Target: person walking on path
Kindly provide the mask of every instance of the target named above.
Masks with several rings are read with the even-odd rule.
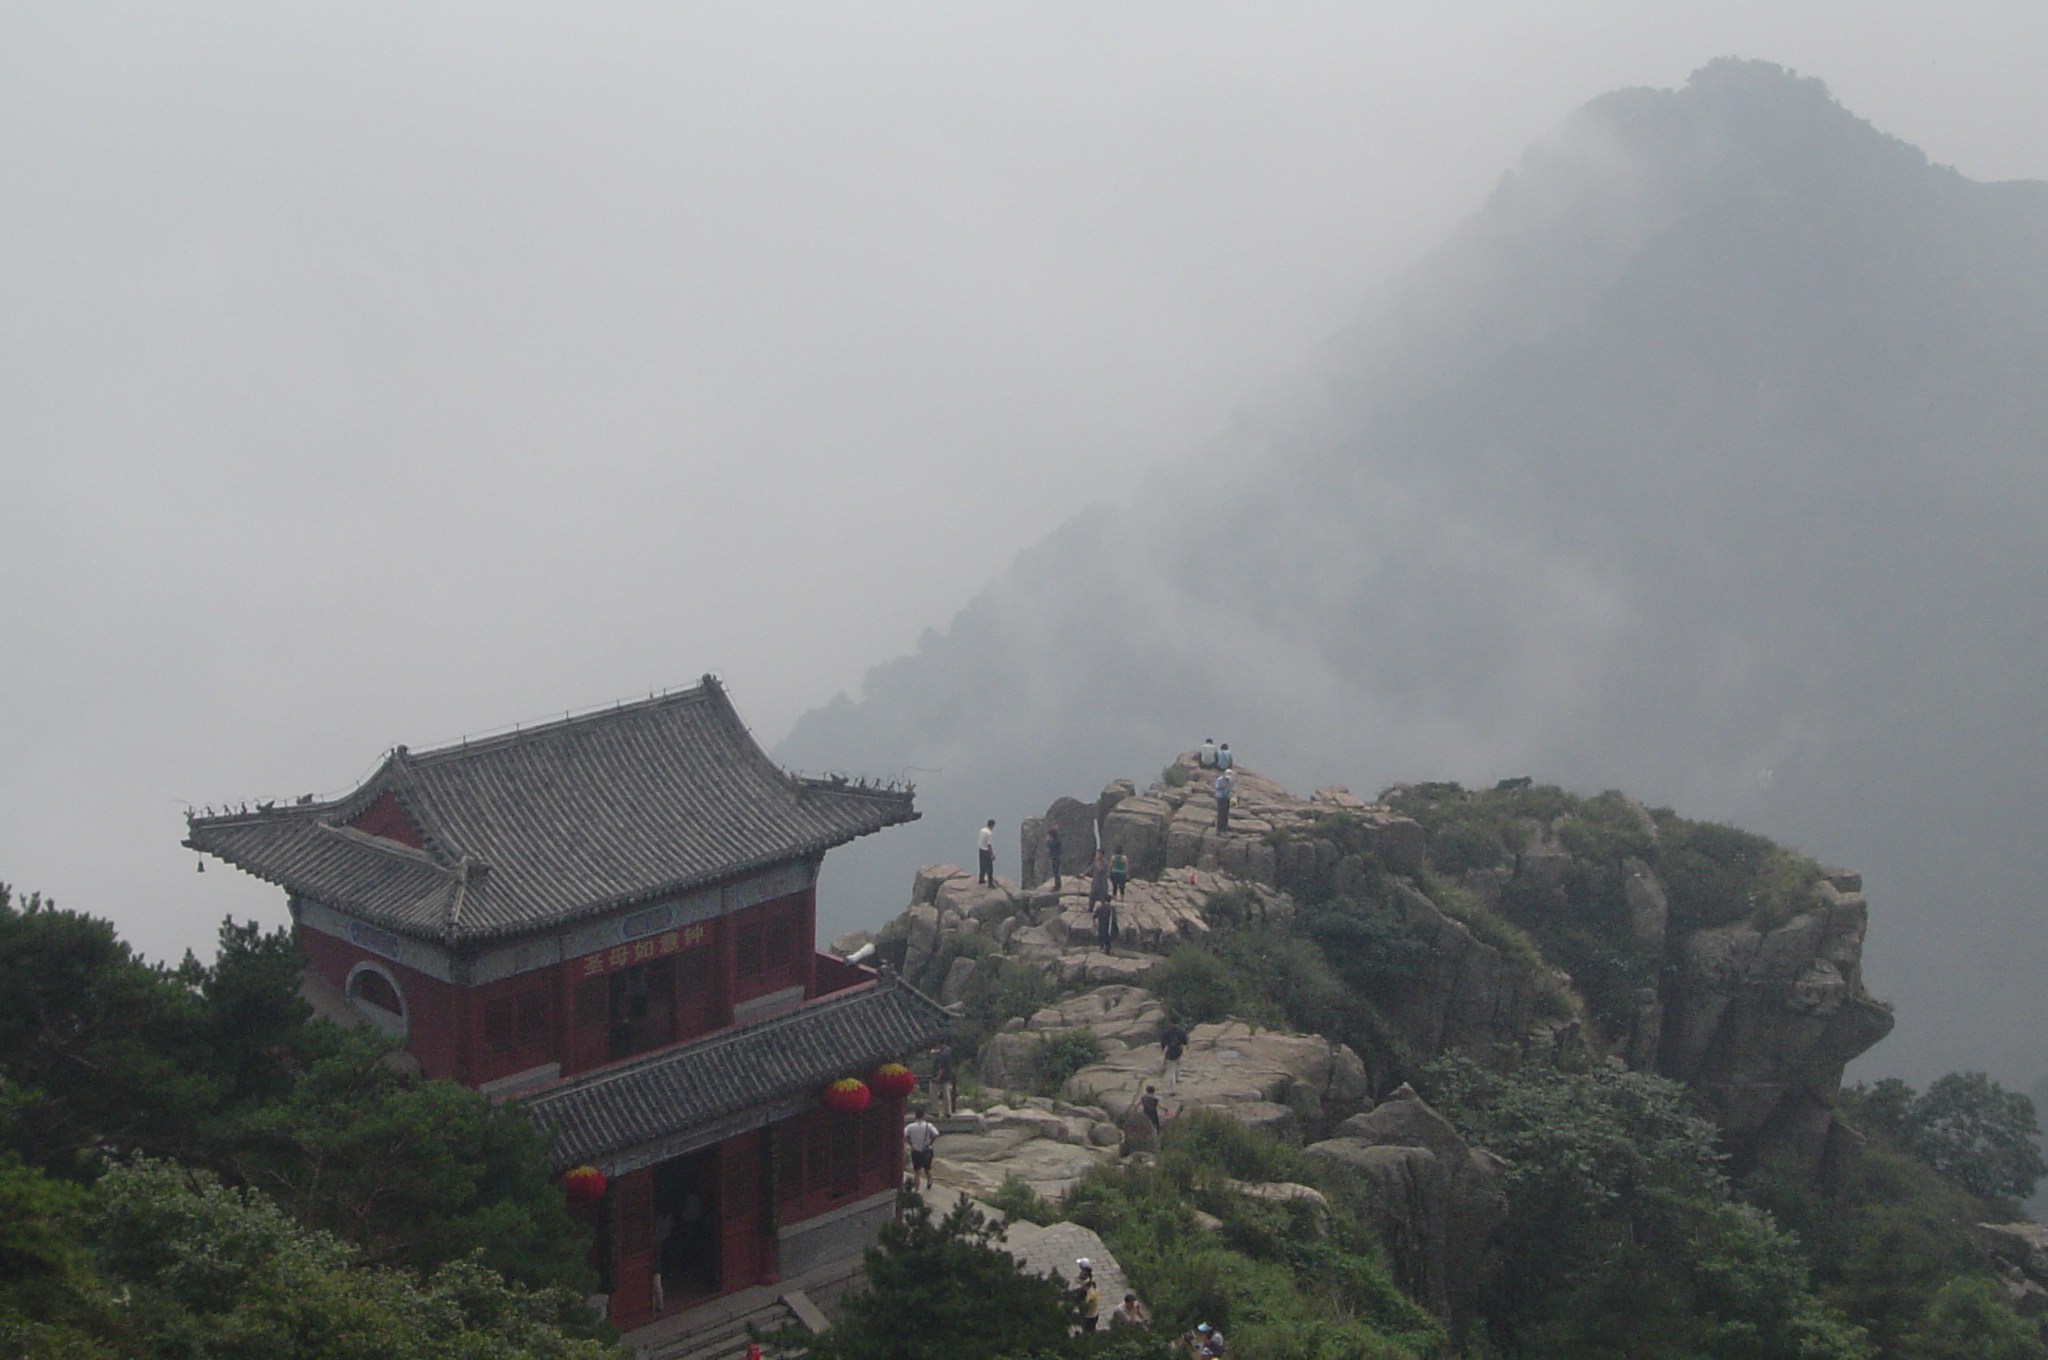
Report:
[[[1180,1062],[1189,1039],[1188,1033],[1170,1015],[1159,1039],[1164,1057],[1163,1077],[1167,1082],[1169,1093],[1177,1093],[1177,1084]]]
[[[995,886],[994,858],[994,829],[997,823],[991,817],[978,834],[978,857],[979,867],[978,884],[991,887]]]
[[[1217,762],[1218,750],[1212,738],[1205,737],[1197,750],[1197,765],[1202,768],[1214,768]]]
[[[1113,897],[1120,899],[1124,897],[1129,876],[1127,859],[1122,848],[1118,847],[1110,861],[1109,876]]]
[[[911,1177],[913,1189],[920,1171],[923,1175],[926,1190],[932,1189],[933,1179],[934,1146],[940,1130],[926,1118],[925,1108],[919,1107],[914,1111],[915,1118],[904,1130],[904,1140],[910,1149]]]
[[[1212,790],[1216,807],[1216,830],[1220,832],[1227,831],[1229,810],[1234,788],[1234,775],[1227,769],[1217,775],[1212,786]]]
[[[1229,743],[1223,742],[1216,753],[1215,763],[1218,769],[1227,770],[1233,768],[1234,762]]]
[[[1054,892],[1060,891],[1062,882],[1062,844],[1057,826],[1047,827],[1045,835],[1045,846]]]
[[[1079,1258],[1076,1262],[1078,1276],[1077,1283],[1083,1290],[1081,1329],[1085,1332],[1094,1332],[1097,1328],[1100,1305],[1099,1290],[1093,1274],[1092,1262],[1087,1258]]]
[[[1157,1094],[1155,1085],[1147,1083],[1144,1094],[1139,1098],[1139,1104],[1144,1115],[1152,1124],[1156,1132],[1162,1131],[1161,1103]]]

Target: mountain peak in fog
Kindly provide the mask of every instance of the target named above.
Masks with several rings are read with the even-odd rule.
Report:
[[[1227,437],[1156,474],[1131,504],[1090,509],[1027,551],[946,628],[868,675],[862,694],[806,715],[780,751],[793,764],[919,776],[927,819],[874,882],[900,881],[900,857],[953,858],[982,817],[1015,818],[1081,777],[1144,776],[1143,755],[1217,735],[1292,784],[1535,775],[1586,789],[1626,786],[1693,816],[1729,819],[1872,871],[1874,982],[1900,1000],[1902,1064],[1988,1067],[2030,1082],[2047,1060],[2025,1036],[2048,1020],[2024,913],[2048,864],[2024,816],[2048,794],[2044,602],[2048,602],[2048,185],[1974,183],[1841,109],[1821,83],[1766,63],[1721,59],[1676,90],[1623,89],[1595,100],[1528,152],[1469,223],[1370,306],[1290,386],[1247,407]]]

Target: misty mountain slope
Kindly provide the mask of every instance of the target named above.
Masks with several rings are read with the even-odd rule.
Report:
[[[1146,757],[1215,734],[1294,785],[1531,774],[1586,789],[1625,785],[1695,816],[1730,819],[1867,871],[1873,891],[1872,984],[1901,1003],[1900,1029],[1877,1058],[1910,1073],[1974,1065],[2025,1083],[2048,1065],[2035,922],[2048,855],[2036,826],[2048,787],[2048,185],[1973,183],[1852,117],[1817,83],[1766,64],[1721,60],[1675,91],[1625,90],[1597,99],[1527,155],[1473,219],[1327,347],[1293,388],[1265,399],[1210,449],[1159,472],[1130,505],[1089,510],[1024,554],[946,628],[798,724],[779,752],[790,764],[913,775],[927,820],[862,849],[837,871],[866,918],[897,908],[909,860],[967,857],[972,828],[991,814],[1011,827],[1080,779],[1149,775]]]

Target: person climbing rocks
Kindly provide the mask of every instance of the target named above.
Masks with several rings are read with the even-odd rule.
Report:
[[[1124,897],[1129,876],[1128,865],[1123,849],[1119,845],[1110,861],[1109,874],[1113,897],[1120,899]]]
[[[1164,1056],[1163,1076],[1168,1086],[1169,1093],[1177,1093],[1177,1082],[1181,1058],[1189,1041],[1188,1034],[1173,1017],[1169,1016],[1159,1040]]]
[[[1057,826],[1048,826],[1045,835],[1045,849],[1054,891],[1060,891],[1062,880],[1062,844]]]
[[[1089,895],[1090,911],[1095,921],[1101,953],[1110,953],[1117,929],[1117,912],[1112,900],[1109,861],[1106,853],[1098,848],[1091,862],[1089,872]]]
[[[979,867],[978,884],[991,887],[995,886],[994,858],[994,829],[996,825],[995,819],[990,818],[978,834],[978,857]]]
[[[934,1145],[941,1131],[927,1119],[924,1107],[918,1107],[914,1112],[914,1120],[904,1128],[904,1140],[910,1149],[911,1181],[914,1189],[918,1175],[922,1173],[926,1189],[931,1190],[933,1182]]]
[[[1216,830],[1221,832],[1227,831],[1229,810],[1234,790],[1234,776],[1227,768],[1217,775],[1212,786],[1212,790],[1216,807]]]

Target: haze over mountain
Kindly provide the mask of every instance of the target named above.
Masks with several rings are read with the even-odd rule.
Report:
[[[1250,407],[1214,445],[1157,472],[1131,504],[1088,508],[1013,564],[947,626],[796,726],[777,754],[795,767],[907,774],[920,784],[923,823],[840,856],[838,897],[871,926],[901,905],[906,859],[967,859],[975,825],[997,816],[1005,870],[1015,870],[1015,824],[1084,780],[1152,776],[1161,752],[1227,738],[1246,762],[1296,787],[1530,775],[1582,790],[1615,787],[1760,831],[1866,873],[1874,909],[1868,974],[1901,1023],[1865,1066],[1915,1077],[1967,1066],[2027,1085],[2048,1065],[2039,919],[2048,848],[2035,823],[2048,794],[2048,617],[2048,184],[1972,182],[1842,110],[1821,84],[1765,63],[1719,60],[1678,90],[1627,89],[1598,98],[1524,158],[1473,219],[1330,344],[1298,382]]]

